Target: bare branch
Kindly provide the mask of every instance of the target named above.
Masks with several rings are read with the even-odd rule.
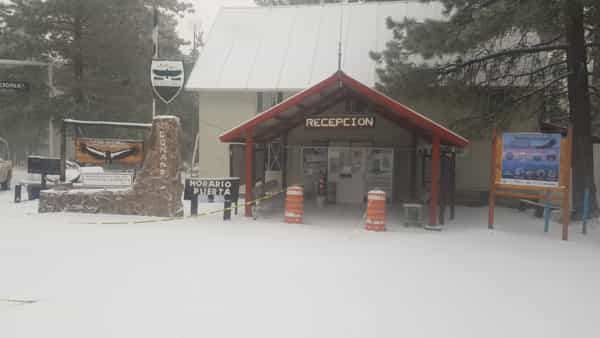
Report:
[[[565,60],[557,62],[553,63],[552,63],[534,70],[529,72],[520,73],[514,74],[509,73],[489,79],[479,84],[481,85],[509,78],[513,80],[515,80],[519,78],[524,77],[535,75],[543,72],[551,68],[564,64],[566,64],[566,60]]]
[[[523,48],[508,49],[504,50],[481,57],[470,59],[468,61],[450,64],[440,69],[440,73],[445,74],[457,71],[472,65],[482,63],[487,61],[510,56],[514,56],[528,54],[535,54],[544,52],[548,52],[560,50],[566,50],[568,46],[567,44],[562,44],[558,45],[546,45]],[[588,43],[584,46],[588,48],[595,47],[600,47],[600,43]]]
[[[569,72],[552,80],[547,83],[541,87],[524,94],[524,95],[518,97],[512,101],[513,104],[523,100],[545,90],[554,84],[563,80],[573,73]]]

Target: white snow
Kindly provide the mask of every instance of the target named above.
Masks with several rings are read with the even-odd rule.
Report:
[[[500,208],[496,211],[497,229],[487,230],[487,208],[457,208],[457,219],[438,232],[400,226],[399,210],[390,215],[387,233],[378,233],[362,230],[360,209],[337,206],[319,211],[307,205],[304,225],[283,224],[283,211],[276,206],[266,207],[256,221],[235,215],[230,223],[222,221],[220,214],[169,222],[133,224],[85,224],[89,222],[148,219],[135,216],[72,214],[37,214],[37,201],[13,204],[11,192],[0,192],[0,337],[33,337],[262,337],[463,337],[598,337],[596,319],[600,299],[600,249],[600,228],[593,222],[588,235],[580,235],[580,225],[571,226],[569,242],[560,241],[560,225],[552,224],[550,233],[544,234],[542,221],[526,213]],[[37,300],[32,304],[18,304],[5,299]],[[200,210],[211,210],[221,205],[203,203]]]

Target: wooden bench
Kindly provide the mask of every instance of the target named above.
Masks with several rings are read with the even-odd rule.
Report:
[[[558,210],[562,209],[561,206],[554,205],[548,201],[547,203],[543,202],[539,202],[523,199],[518,200],[520,203],[519,210],[523,211],[527,208],[521,208],[521,205],[529,205],[535,208],[535,216],[539,218],[544,217],[544,231],[548,233],[549,225],[550,214],[552,210]],[[572,213],[576,210],[570,208],[570,213]]]

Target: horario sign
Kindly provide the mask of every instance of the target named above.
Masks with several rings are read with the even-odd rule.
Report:
[[[236,177],[230,177],[228,178],[190,178],[185,180],[184,195],[184,200],[190,200],[192,203],[192,215],[198,214],[197,213],[198,196],[222,196],[226,205],[230,205],[232,203],[236,205],[236,211],[239,197],[240,178]]]
[[[364,128],[371,128],[375,127],[375,121],[376,121],[374,116],[330,116],[326,117],[309,117],[305,118],[305,128],[310,129],[341,129]]]

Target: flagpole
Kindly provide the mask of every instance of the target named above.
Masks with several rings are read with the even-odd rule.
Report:
[[[159,56],[158,32],[159,27],[158,26],[158,12],[156,4],[154,2],[153,7],[153,30],[152,34],[153,46],[153,58],[158,60]],[[156,115],[156,99],[153,93],[152,104],[152,116],[153,120]]]

